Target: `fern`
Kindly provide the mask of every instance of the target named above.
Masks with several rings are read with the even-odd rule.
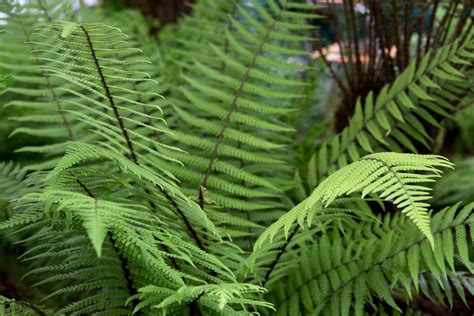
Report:
[[[25,172],[21,168],[19,165],[16,165],[12,162],[7,163],[3,162],[5,163],[0,163],[0,178],[1,176],[0,189],[1,193],[0,198],[2,200],[9,201],[19,189],[21,186],[21,182],[25,176]]]
[[[46,312],[40,308],[30,303],[22,301],[18,301],[14,299],[10,299],[4,296],[0,296],[0,313],[3,315],[14,315],[18,313],[22,315],[52,315],[51,311]]]
[[[30,58],[28,53],[36,48],[31,42],[34,25],[33,20],[46,21],[51,21],[54,16],[60,15],[62,11],[67,12],[69,5],[56,3],[51,4],[56,10],[52,13],[44,13],[46,9],[44,2],[29,3],[27,9],[37,13],[32,15],[24,16],[19,13],[21,8],[17,6],[10,8],[7,22],[10,30],[3,40],[9,43],[2,52],[2,67],[11,71],[15,78],[15,82],[2,92],[6,94],[12,94],[16,96],[9,102],[4,107],[12,107],[21,112],[26,111],[26,115],[20,117],[12,118],[21,122],[29,122],[31,127],[20,127],[13,131],[11,135],[22,134],[39,137],[46,137],[55,139],[56,143],[43,146],[28,146],[17,150],[21,152],[32,152],[44,154],[60,154],[64,152],[66,147],[65,140],[71,140],[79,138],[77,134],[77,127],[72,124],[71,119],[66,112],[66,105],[60,99],[62,92],[57,89],[55,79],[40,68],[41,63],[37,60]],[[49,166],[53,165],[49,161]],[[37,166],[41,170],[41,165]]]
[[[298,221],[299,225],[303,227],[305,220],[310,226],[315,213],[328,206],[339,196],[361,191],[363,196],[373,193],[379,194],[381,198],[392,202],[413,221],[434,247],[434,240],[430,230],[428,211],[426,201],[430,199],[429,189],[420,185],[422,183],[431,182],[440,171],[436,167],[452,167],[450,163],[441,157],[437,156],[422,156],[392,153],[377,153],[362,157],[361,159],[333,173],[318,186],[309,197],[283,216],[263,233],[257,243],[257,247],[276,234],[278,230],[284,227],[286,236],[294,222]],[[428,173],[426,174],[416,174],[415,171]]]
[[[434,198],[432,203],[435,205],[441,205],[445,206],[461,201],[465,203],[470,203],[474,201],[474,196],[472,195],[473,189],[473,184],[471,180],[474,173],[474,161],[471,157],[470,159],[460,160],[455,163],[456,169],[447,173],[435,183],[434,187],[433,196]]]
[[[194,57],[194,62],[190,65],[183,65],[183,84],[178,92],[176,104],[181,106],[175,108],[181,122],[191,129],[193,133],[175,132],[175,139],[187,145],[192,156],[178,157],[193,170],[173,171],[185,179],[190,193],[199,198],[203,208],[206,198],[224,207],[244,211],[248,211],[265,208],[263,200],[278,196],[278,189],[267,180],[262,168],[281,168],[285,160],[283,148],[278,139],[281,132],[290,132],[291,128],[283,126],[278,120],[292,109],[284,104],[289,100],[300,97],[300,95],[277,92],[279,86],[284,85],[297,87],[302,85],[294,75],[292,69],[296,68],[282,62],[287,55],[292,53],[305,54],[298,44],[308,38],[294,34],[287,24],[290,20],[294,23],[304,23],[305,14],[289,13],[295,4],[291,1],[283,3],[281,8],[272,1],[268,1],[271,11],[266,14],[259,3],[251,8],[236,4],[233,9],[227,9],[233,13],[222,27],[226,30],[222,39],[217,38],[205,58]],[[276,41],[287,41],[295,50],[285,50],[275,45]],[[269,76],[265,71],[270,66],[275,75]],[[250,190],[245,188],[243,182],[254,187]],[[197,76],[205,76],[205,80],[196,80]],[[259,19],[256,12],[263,15],[264,19]],[[271,102],[280,106],[270,106]],[[268,115],[273,115],[272,119],[268,120]],[[256,137],[257,132],[264,137]],[[267,56],[275,56],[271,59]]]
[[[23,280],[41,291],[28,302],[0,297],[0,313],[79,315],[274,315],[351,315],[397,313],[413,308],[419,299],[436,301],[446,309],[469,303],[472,287],[471,239],[474,225],[469,193],[469,159],[461,160],[451,153],[470,153],[469,142],[461,140],[456,147],[447,147],[453,128],[467,136],[472,90],[468,84],[472,74],[472,20],[444,33],[460,35],[403,66],[395,80],[382,88],[359,97],[348,126],[338,135],[330,130],[331,117],[306,120],[313,126],[301,129],[297,123],[323,100],[315,90],[319,78],[308,48],[318,44],[313,32],[322,12],[316,5],[296,0],[235,1],[201,0],[177,24],[163,27],[157,37],[151,31],[159,23],[131,10],[112,11],[55,0],[36,0],[24,4],[8,2],[1,5],[0,100],[14,126],[11,143],[20,135],[28,136],[18,161],[0,163],[1,232],[9,236],[1,242],[21,253],[18,262],[29,269]],[[460,167],[435,182],[445,168],[453,168],[450,158]],[[448,122],[455,116],[457,125]]]
[[[179,305],[183,302],[196,300],[199,299],[206,308],[211,312],[218,312],[224,314],[233,314],[230,308],[224,308],[229,305],[256,306],[267,308],[273,308],[272,304],[256,299],[248,299],[244,298],[243,293],[261,293],[265,290],[259,286],[248,284],[224,284],[220,285],[204,285],[191,287],[185,286],[163,299],[164,295],[168,294],[166,289],[153,286],[148,286],[141,289],[138,297],[142,297],[143,303],[136,308],[156,303],[155,307],[162,309],[165,315],[168,309],[173,310],[173,305]]]
[[[413,142],[414,141],[429,148],[430,137],[423,122],[439,128],[438,120],[432,115],[451,116],[448,112],[453,109],[450,103],[450,94],[440,87],[453,82],[462,82],[464,75],[453,66],[469,64],[472,59],[472,40],[470,34],[465,42],[456,41],[433,52],[426,54],[420,61],[419,65],[414,61],[402,72],[392,84],[384,86],[376,97],[371,93],[363,100],[359,99],[356,105],[354,116],[350,120],[349,126],[338,135],[325,142],[311,161],[308,169],[312,171],[308,179],[309,186],[314,186],[338,168],[342,167],[368,153],[379,151],[376,146],[398,152],[408,151],[418,153],[417,148]]]
[[[466,41],[461,44],[455,42],[442,48],[433,57],[429,52],[423,59],[415,73],[416,62],[414,62],[400,75],[392,85],[388,85],[383,88],[375,101],[372,92],[365,98],[364,111],[361,102],[357,102],[355,113],[348,126],[342,133],[336,135],[323,143],[317,153],[312,156],[307,166],[308,173],[306,179],[307,184],[311,188],[315,187],[329,175],[350,162],[358,159],[365,153],[377,152],[386,148],[396,151],[417,151],[409,137],[420,140],[419,134],[420,130],[429,138],[424,126],[415,116],[419,115],[422,119],[426,110],[419,111],[410,98],[419,101],[421,106],[426,106],[441,115],[449,116],[448,112],[439,109],[440,105],[446,106],[448,103],[438,96],[435,100],[440,103],[429,102],[426,97],[432,98],[427,93],[421,94],[418,88],[414,88],[419,96],[410,92],[410,97],[399,100],[399,92],[404,88],[409,90],[412,83],[418,86],[416,82],[410,82],[411,78],[422,76],[424,82],[432,82],[428,73],[422,74],[431,68],[427,65],[431,59],[432,70],[436,68],[435,61],[441,62],[441,66],[446,64],[446,59],[458,49],[459,56],[453,55],[453,60],[461,65],[469,64],[468,60],[472,57],[469,46],[471,42],[469,32]],[[397,133],[400,137],[395,137],[392,142],[390,135],[395,135],[392,130],[398,127],[400,123],[402,129],[406,129],[407,133]],[[287,247],[287,243],[299,232],[299,228],[293,228],[288,242],[283,244],[278,253]],[[409,127],[405,118],[412,109],[411,124],[415,124],[413,128]],[[273,261],[270,273],[277,265],[279,260],[277,256]],[[276,222],[274,227],[279,227],[286,218],[282,218],[280,222]],[[298,204],[296,208],[306,212],[302,204]],[[438,126],[434,119],[429,119],[428,123]],[[287,224],[285,230],[287,235],[291,224]],[[451,82],[458,80],[450,76]],[[402,106],[408,102],[408,107]],[[385,128],[386,135],[382,136]],[[436,84],[431,87],[437,89]],[[423,83],[424,88],[429,88]],[[439,90],[441,95],[446,95]],[[403,144],[405,148],[398,146]],[[441,71],[438,75],[443,76]],[[458,77],[462,74],[457,72]],[[264,235],[265,239],[270,236]],[[273,232],[272,237],[277,233]],[[467,48],[462,48],[464,44]]]
[[[158,128],[148,125],[144,119],[163,120],[140,112],[143,107],[150,107],[150,114],[161,110],[159,106],[144,103],[135,99],[135,95],[142,95],[126,87],[129,83],[150,81],[145,73],[138,71],[124,71],[111,65],[124,64],[123,60],[114,59],[113,56],[130,56],[126,63],[133,64],[143,62],[134,56],[138,51],[122,41],[110,42],[110,49],[103,40],[104,36],[120,39],[123,35],[112,28],[97,24],[80,25],[69,22],[54,22],[34,35],[38,39],[45,38],[45,33],[58,32],[54,42],[48,43],[36,41],[32,42],[37,48],[37,60],[45,64],[40,68],[51,76],[66,81],[57,89],[75,98],[64,101],[77,109],[67,111],[75,120],[94,129],[97,135],[89,139],[90,145],[77,142],[71,144],[67,154],[59,162],[57,168],[45,178],[47,189],[44,193],[30,193],[18,200],[18,205],[35,205],[39,208],[54,205],[55,213],[63,214],[62,209],[68,210],[64,216],[71,212],[82,221],[86,231],[98,255],[102,255],[102,245],[106,236],[116,245],[125,276],[129,295],[135,292],[136,285],[131,283],[131,274],[138,273],[145,267],[158,271],[165,271],[163,285],[176,287],[176,282],[183,284],[182,276],[170,269],[162,251],[149,246],[146,241],[159,240],[166,252],[176,252],[170,260],[177,270],[176,260],[183,260],[197,272],[196,264],[210,270],[213,274],[226,275],[226,279],[233,278],[217,260],[194,249],[185,243],[177,248],[177,239],[167,231],[152,233],[152,227],[124,226],[126,218],[132,216],[132,223],[136,225],[139,215],[115,202],[97,199],[93,189],[97,185],[93,178],[90,183],[80,173],[93,171],[83,167],[75,171],[71,169],[74,165],[85,163],[87,159],[102,159],[116,161],[121,171],[129,170],[147,195],[152,208],[170,206],[175,215],[185,223],[183,236],[191,235],[199,247],[204,247],[190,221],[203,223],[203,227],[212,229],[212,225],[200,211],[180,193],[171,174],[162,168],[158,174],[149,168],[165,160],[174,161],[161,152],[177,150],[152,140],[151,135],[167,132],[166,127]],[[59,289],[56,293],[66,293],[87,290],[88,286],[73,286]],[[94,289],[113,286],[109,281],[91,282]],[[140,260],[131,259],[136,249],[149,254]],[[106,302],[98,305],[94,309],[108,309],[110,305]],[[79,56],[89,56],[91,67],[75,63],[88,61],[86,57]],[[73,187],[82,189],[81,193],[68,193]],[[122,220],[117,215],[117,211],[127,214]],[[75,90],[69,89],[68,84],[79,87]],[[117,86],[115,81],[124,82],[124,86]],[[213,281],[220,280],[214,276],[207,276]],[[60,56],[60,59],[51,59],[50,55]],[[131,79],[123,74],[137,76]],[[160,260],[150,260],[157,255]],[[175,226],[182,232],[183,226]],[[120,253],[129,254],[130,259]],[[119,298],[115,297],[108,300],[115,301]],[[81,209],[72,210],[76,205]],[[127,267],[132,261],[133,267]],[[86,106],[85,101],[93,106]],[[186,251],[180,250],[184,246]]]
[[[433,217],[433,235],[436,245],[433,253],[430,246],[431,242],[414,225],[397,223],[397,230],[386,230],[376,239],[350,234],[346,237],[338,235],[323,235],[321,239],[303,251],[301,258],[301,267],[293,270],[289,277],[286,290],[275,293],[275,302],[280,307],[279,311],[282,315],[309,312],[317,314],[353,315],[363,315],[365,304],[373,302],[376,298],[386,303],[395,309],[401,311],[393,297],[393,291],[399,291],[404,294],[404,299],[411,299],[419,290],[418,278],[424,270],[432,275],[442,288],[445,282],[442,276],[446,275],[448,267],[454,270],[453,255],[455,249],[465,267],[470,270],[471,266],[467,257],[468,240],[465,234],[466,230],[472,223],[472,209],[474,205],[470,204],[461,210],[456,207],[446,208]],[[397,216],[393,220],[400,221]],[[410,280],[415,282],[412,287]]]

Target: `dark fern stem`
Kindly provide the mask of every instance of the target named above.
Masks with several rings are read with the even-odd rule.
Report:
[[[279,19],[276,19],[270,27],[262,39],[254,54],[252,59],[249,64],[242,78],[239,86],[235,92],[233,99],[231,103],[230,108],[228,113],[224,119],[223,125],[220,131],[216,136],[217,140],[213,148],[211,153],[206,171],[201,184],[204,188],[207,186],[207,182],[212,173],[214,164],[217,158],[219,148],[222,143],[224,139],[224,134],[226,130],[230,124],[232,114],[237,110],[237,102],[243,92],[244,87],[250,76],[250,72],[255,65],[258,56],[260,55],[264,45],[269,37],[271,33],[275,28],[276,24]]]
[[[107,235],[110,242],[120,262],[121,267],[127,286],[127,290],[130,297],[138,293],[134,286],[130,270],[128,261],[121,251],[115,244],[115,240],[112,233],[108,231]],[[95,199],[94,195],[86,186],[80,179],[76,178],[76,181],[79,185],[86,193],[91,198]],[[132,310],[133,308],[136,306],[132,306]]]
[[[113,111],[129,150],[129,159],[136,164],[139,165],[138,159],[129,136],[122,119],[115,104],[99,63],[90,37],[86,29],[81,24],[81,29],[84,33],[93,59],[106,95]],[[156,186],[165,197],[172,205],[186,225],[188,231],[200,249],[205,250],[204,246],[201,241],[197,233],[174,199],[164,190],[157,186]],[[192,302],[190,305],[190,311],[191,315],[200,315],[199,310],[197,306],[197,302]],[[174,267],[178,269],[178,266],[174,260],[172,260]]]
[[[270,266],[265,275],[263,282],[263,286],[265,287],[266,283],[269,281],[271,274],[275,269],[281,258],[285,253],[288,246],[292,240],[296,235],[299,231],[299,226],[295,226],[292,231],[283,245],[279,250],[278,248],[278,252],[275,258],[270,265]]]
[[[137,292],[133,285],[133,283],[128,266],[127,260],[116,246],[114,242],[114,239],[110,231],[108,233],[108,237],[116,254],[117,254],[126,282],[127,286],[127,290],[130,296],[137,294]],[[51,84],[48,76],[43,73],[42,74],[44,78],[45,76],[46,84],[51,93],[53,100],[57,107],[59,113],[62,119],[63,124],[67,130],[69,140],[74,140],[74,135],[71,127],[65,115],[56,92]],[[38,0],[38,4],[44,13],[48,21],[53,21],[47,9],[41,0]],[[76,178],[76,181],[80,186],[87,194],[89,196],[95,199],[94,195],[92,193],[80,180]],[[38,314],[43,315],[47,315],[33,305],[29,304],[29,307],[34,309]],[[24,28],[25,36],[29,37]]]
[[[90,38],[89,34],[85,28],[81,24],[80,29],[84,32],[94,63],[106,95],[115,117],[125,140],[127,146],[129,150],[130,159],[138,165],[138,161],[132,143],[124,124],[123,120],[120,115],[114,101],[107,83],[106,82],[102,69],[97,58],[93,44]]]
[[[138,159],[133,146],[132,142],[128,133],[126,129],[122,118],[115,103],[98,60],[91,40],[89,34],[85,28],[81,25],[80,27],[85,35],[94,63],[102,84],[105,93],[126,143],[129,152],[128,157],[131,161],[137,165],[139,165]],[[190,234],[200,249],[204,250],[204,247],[197,233],[194,229],[189,221],[174,199],[168,193],[158,186],[155,186],[165,197],[172,205],[179,215],[185,224]]]

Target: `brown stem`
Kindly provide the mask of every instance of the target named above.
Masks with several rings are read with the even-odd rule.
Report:
[[[361,59],[359,49],[359,38],[357,32],[356,22],[356,18],[353,0],[349,0],[349,13],[350,19],[352,26],[353,39],[354,43],[354,47],[356,63],[357,81],[360,82],[362,81]],[[351,58],[352,60],[352,55]]]
[[[451,12],[453,5],[454,7],[454,2],[450,2],[449,6],[440,23],[438,27],[437,34],[438,35],[434,41],[431,47],[433,49],[439,47],[441,37],[446,25],[450,15],[449,13]]]
[[[382,57],[379,63],[379,67],[376,67],[377,69],[382,68],[386,68],[382,75],[387,77],[385,80],[392,81],[395,76],[394,61],[390,54],[391,47],[390,36],[390,32],[387,27],[387,23],[383,23],[384,19],[383,18],[381,9],[378,3],[373,3],[373,10],[375,26],[374,25],[375,32],[377,32],[381,42],[381,51]],[[374,70],[373,85],[377,82],[379,72]],[[376,43],[374,43],[374,55],[376,54],[375,47]],[[387,49],[388,53],[384,51]]]
[[[473,6],[468,2],[470,1],[465,1],[464,4],[462,11],[461,16],[458,21],[454,34],[453,33],[452,38],[458,38],[458,37],[465,25],[466,20],[470,17],[470,14]],[[472,19],[470,19],[471,21],[472,23]]]
[[[50,23],[53,20],[44,4],[42,0],[38,0],[38,4],[48,20]]]
[[[232,114],[237,110],[237,103],[243,92],[244,87],[248,80],[250,75],[250,72],[255,65],[258,56],[260,55],[264,45],[269,37],[272,31],[275,29],[278,18],[273,23],[265,34],[255,52],[242,78],[239,86],[235,92],[233,99],[230,105],[230,108],[228,113],[224,119],[222,128],[216,137],[217,139],[212,149],[207,168],[203,179],[200,185],[204,187],[207,187],[207,182],[212,173],[214,164],[217,157],[218,150],[224,139],[224,134],[226,130],[230,124]]]
[[[434,5],[431,17],[430,16],[429,28],[427,33],[427,37],[425,45],[425,52],[427,52],[430,46],[430,41],[433,30],[435,18],[437,11],[439,3],[439,0],[434,0]]]
[[[283,254],[284,254],[286,249],[290,243],[292,239],[296,235],[299,230],[299,226],[295,226],[294,230],[292,232],[287,239],[282,247],[278,250],[278,254],[277,255],[270,265],[269,269],[266,273],[263,282],[263,283],[264,288],[266,284],[269,280],[269,277],[276,267]]]
[[[349,88],[345,89],[343,87],[342,80],[336,75],[334,71],[331,71],[331,74],[343,92],[347,94],[344,90],[353,89],[353,79],[350,73],[347,65],[347,61],[345,60],[344,56],[346,56],[345,49],[341,42],[343,39],[343,37],[339,31],[338,23],[337,14],[334,7],[335,7],[334,0],[329,6],[331,12],[331,16],[328,20],[331,22],[331,26],[334,32],[335,40],[337,44],[339,49],[339,53],[341,57],[341,64],[346,77]],[[323,59],[322,51],[319,49],[320,54]],[[351,56],[351,52],[349,50],[349,56]],[[327,66],[327,62],[325,61],[325,62]]]
[[[158,187],[162,193],[163,193],[166,198],[173,206],[178,213],[185,224],[188,230],[196,243],[201,250],[205,250],[205,248],[199,237],[189,221],[175,201],[169,194],[169,193]]]
[[[418,67],[421,58],[422,50],[421,52],[422,46],[423,31],[424,17],[426,13],[426,6],[425,9],[421,12],[421,16],[418,19],[417,33],[418,33],[417,45],[416,54],[416,64]]]
[[[202,210],[204,210],[205,206],[205,199],[204,192],[206,189],[204,185],[200,184],[198,188],[199,192],[198,198],[199,200],[199,205]],[[226,37],[224,41],[223,50],[224,54],[228,54],[230,46],[228,38]],[[231,14],[232,17],[234,17],[237,9],[238,8],[237,3],[238,2],[234,2]],[[225,27],[228,31],[232,30],[232,26],[231,19],[229,19],[226,23]],[[221,66],[219,70],[222,74],[225,70],[227,65],[225,61],[223,61]]]
[[[405,68],[408,64],[410,57],[410,36],[409,27],[411,15],[411,3],[405,2],[404,9],[404,13],[403,34],[403,57],[404,55],[403,62],[403,67]]]
[[[133,145],[123,121],[122,117],[121,117],[104,76],[103,72],[96,55],[94,47],[89,35],[88,31],[81,25],[80,27],[85,35],[87,43],[90,49],[91,55],[95,65],[98,73],[106,96],[113,111],[116,120],[119,126],[128,148],[129,152],[128,158],[137,165],[139,165],[138,159],[134,149]],[[195,241],[199,247],[203,250],[203,245],[198,236],[196,232],[193,228],[189,221],[174,199],[164,190],[160,186],[155,186],[165,197],[173,206],[185,224],[188,230]]]
[[[442,37],[442,39],[440,43],[440,46],[444,45],[446,42],[447,37],[449,33],[450,27],[451,29],[451,24],[453,20],[457,10],[460,0],[455,0],[454,8],[449,16],[448,21],[445,28],[444,29],[444,33]]]
[[[80,26],[81,30],[84,32],[93,60],[97,70],[104,90],[107,98],[112,109],[115,117],[128,147],[131,160],[136,163],[138,162],[131,140],[126,129],[122,118],[119,113],[114,100],[109,89],[109,87],[105,79],[101,66],[100,66],[91,40],[88,32],[81,24]]]
[[[127,285],[127,290],[130,297],[138,293],[134,287],[130,271],[128,267],[128,261],[116,246],[112,233],[108,230],[107,235],[111,243],[115,253],[116,253],[120,262],[121,268],[124,275]],[[96,199],[94,195],[85,185],[80,179],[76,178],[76,181],[79,185],[86,193],[90,198]],[[135,306],[132,306],[132,310]]]
[[[351,95],[351,92],[346,87],[343,83],[338,74],[332,69],[331,65],[327,59],[321,48],[319,46],[318,50],[319,54],[326,66],[330,72],[333,78],[340,89],[343,93],[344,95],[349,96]]]

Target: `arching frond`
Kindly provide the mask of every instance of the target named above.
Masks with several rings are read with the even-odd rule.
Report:
[[[393,202],[406,216],[410,218],[434,246],[434,240],[432,236],[429,222],[428,205],[426,201],[430,199],[429,188],[420,184],[434,181],[433,178],[439,176],[441,167],[452,167],[452,163],[440,156],[391,153],[377,153],[362,157],[361,159],[337,171],[324,180],[313,192],[308,198],[284,215],[267,229],[259,238],[256,244],[257,248],[273,236],[283,227],[286,235],[296,220],[302,227],[306,221],[311,226],[314,215],[324,208],[329,206],[337,197],[355,192],[362,192],[362,196],[373,193],[378,194],[382,199]]]
[[[153,286],[148,286],[141,289],[138,295],[144,303],[143,305],[156,304],[152,307],[162,310],[165,315],[169,309],[175,313],[179,312],[173,306],[182,304],[188,302],[197,301],[201,302],[201,307],[208,312],[218,312],[224,315],[231,315],[236,312],[229,307],[232,305],[239,305],[243,306],[247,305],[273,309],[272,305],[257,298],[251,299],[245,298],[248,294],[255,293],[264,293],[265,289],[256,285],[233,283],[229,284],[204,285],[191,287],[187,286],[181,288],[171,295],[164,289]]]

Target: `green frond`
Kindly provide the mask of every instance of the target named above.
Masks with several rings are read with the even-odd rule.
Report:
[[[5,297],[0,295],[0,315],[21,315],[30,316],[39,314],[48,316],[49,315],[55,315],[51,310],[48,310],[30,303]]]
[[[157,221],[148,217],[142,206],[138,205],[119,203],[110,201],[95,199],[92,197],[78,193],[55,190],[49,190],[42,194],[29,194],[25,195],[19,199],[19,203],[35,203],[40,204],[44,203],[53,204],[57,204],[57,212],[63,211],[70,212],[71,216],[77,217],[81,220],[86,231],[99,258],[102,252],[102,245],[107,234],[111,227],[123,225],[129,220],[131,224],[140,225],[141,221]]]
[[[0,199],[5,201],[9,201],[17,192],[22,184],[22,181],[25,175],[24,171],[19,165],[12,162],[2,162],[0,165]]]
[[[154,286],[148,286],[140,289],[140,294],[136,295],[143,301],[160,303],[152,307],[162,310],[164,314],[167,314],[167,310],[174,305],[180,305],[188,302],[199,301],[201,304],[201,308],[221,312],[225,315],[230,313],[228,306],[233,304],[242,305],[251,305],[260,307],[273,309],[272,304],[256,299],[243,299],[247,296],[265,292],[264,288],[252,284],[226,283],[220,284],[210,284],[192,287],[188,286],[181,288],[171,295],[164,289]]]
[[[396,152],[407,151],[417,153],[417,143],[429,149],[433,141],[425,129],[427,124],[438,128],[442,127],[434,116],[451,117],[450,112],[455,110],[449,97],[441,87],[449,86],[458,81],[462,82],[464,77],[463,73],[451,71],[449,75],[447,70],[457,66],[462,69],[472,62],[472,55],[468,53],[472,48],[472,35],[468,35],[462,43],[459,39],[441,48],[435,52],[428,52],[420,61],[419,66],[415,60],[396,78],[394,82],[383,87],[376,96],[372,91],[363,99],[358,99],[353,117],[349,120],[349,125],[339,134],[324,142],[315,155],[316,159],[312,161],[308,169],[316,171],[311,176],[319,183],[338,168],[342,167],[369,153],[388,150]],[[469,93],[468,89],[461,90],[463,95]]]
[[[363,157],[359,160],[333,173],[320,184],[316,188],[310,196],[284,215],[267,229],[259,238],[256,244],[257,248],[277,234],[280,229],[284,229],[286,237],[293,223],[297,221],[299,225],[303,226],[306,220],[308,226],[312,224],[314,215],[331,204],[337,197],[361,191],[362,197],[370,194],[376,194],[386,201],[390,201],[400,209],[407,217],[411,219],[434,246],[434,242],[430,227],[428,211],[429,204],[425,202],[431,198],[429,193],[430,188],[420,185],[432,181],[441,171],[437,168],[452,168],[452,164],[444,157],[432,155],[422,155],[391,153],[376,153]]]
[[[47,288],[49,295],[43,298],[46,304],[48,299],[59,295],[63,298],[73,298],[70,305],[63,308],[59,313],[92,313],[117,308],[124,312],[123,303],[130,294],[127,294],[127,287],[124,278],[120,277],[123,273],[120,262],[121,258],[113,248],[108,238],[104,245],[101,258],[97,258],[96,252],[93,248],[87,236],[83,230],[59,225],[50,219],[38,219],[39,226],[35,224],[23,225],[24,227],[16,232],[21,235],[21,230],[28,229],[29,237],[21,241],[28,250],[19,258],[26,263],[33,263],[29,272],[23,277],[29,280],[34,280],[34,286]],[[27,209],[30,204],[23,202],[22,206]]]
[[[474,176],[474,158],[469,158],[463,160],[455,161],[456,168],[448,172],[439,179],[436,182],[433,189],[433,204],[443,206],[462,201],[467,204],[468,203],[474,202],[474,184],[472,180]]]
[[[365,305],[373,303],[376,298],[396,309],[400,310],[394,298],[395,292],[400,293],[409,301],[419,292],[418,280],[424,275],[431,275],[430,288],[445,287],[447,273],[443,266],[449,261],[447,254],[452,246],[441,242],[442,236],[450,235],[452,239],[458,231],[465,231],[472,223],[472,210],[474,205],[470,204],[461,210],[456,206],[444,209],[433,217],[433,236],[436,242],[434,249],[430,246],[431,242],[414,225],[407,223],[398,232],[390,231],[379,237],[354,236],[347,238],[338,234],[325,234],[310,246],[304,248],[298,261],[300,265],[285,276],[286,291],[279,293],[275,291],[271,300],[279,309],[279,313],[284,314],[290,313],[301,314],[312,313],[316,314],[363,315]],[[464,236],[460,236],[459,243],[455,252],[461,256],[470,241]],[[465,267],[470,270],[470,262],[465,263]],[[454,217],[454,222],[445,220]],[[416,280],[415,285],[409,280]],[[428,293],[425,286],[423,292]]]

